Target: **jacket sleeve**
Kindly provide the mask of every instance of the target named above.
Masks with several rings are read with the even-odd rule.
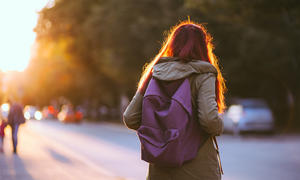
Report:
[[[140,127],[142,115],[142,109],[143,95],[138,92],[137,92],[133,98],[123,114],[123,121],[126,126],[131,129],[136,130]]]
[[[14,122],[14,117],[15,111],[14,113],[15,109],[15,105],[11,105],[10,110],[9,109],[7,120],[8,120],[8,124],[13,124]]]
[[[213,73],[206,73],[198,76],[196,82],[196,87],[198,91],[197,96],[197,113],[199,122],[202,128],[209,134],[213,136],[220,135],[223,131],[223,121],[219,114],[218,113],[218,109],[216,100],[215,87],[216,75]]]

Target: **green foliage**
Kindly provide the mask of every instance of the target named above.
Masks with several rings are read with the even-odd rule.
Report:
[[[206,23],[209,31],[215,39],[216,53],[220,60],[229,90],[227,96],[232,97],[238,96],[245,97],[262,97],[268,100],[282,123],[289,109],[300,108],[300,71],[299,67],[300,13],[300,2],[296,0],[233,0],[229,1],[219,0],[162,0],[158,1],[146,0],[108,0],[57,0],[52,8],[44,8],[40,13],[39,21],[36,28],[38,49],[36,57],[32,61],[28,73],[32,83],[35,84],[33,94],[47,92],[44,99],[37,100],[46,102],[59,96],[66,96],[75,103],[81,103],[87,99],[91,101],[117,106],[120,93],[133,94],[144,63],[151,60],[158,51],[163,40],[163,36],[170,27],[190,16],[192,20],[202,23]]]
[[[205,3],[205,7],[201,4],[195,8],[198,9],[205,8],[205,16],[215,15],[208,20],[214,22],[211,27],[215,35],[217,47],[216,52],[221,57],[221,61],[224,66],[224,71],[228,81],[229,91],[229,95],[234,96],[240,96],[261,97],[267,99],[270,103],[278,120],[279,124],[288,121],[292,121],[293,117],[294,109],[300,109],[299,102],[300,80],[300,68],[299,51],[300,47],[298,42],[300,39],[300,33],[299,29],[300,25],[300,2],[295,0],[290,0],[286,1],[280,0],[260,0],[248,1],[244,0],[240,1],[208,1],[201,1]],[[192,2],[192,0],[187,1]]]

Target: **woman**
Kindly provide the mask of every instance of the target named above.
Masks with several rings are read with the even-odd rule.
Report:
[[[219,68],[217,59],[213,53],[213,47],[211,41],[211,37],[203,26],[189,21],[185,21],[174,27],[171,31],[160,51],[151,63],[145,69],[139,82],[138,90],[123,115],[124,122],[128,128],[137,130],[141,123],[142,105],[143,97],[149,81],[152,77],[165,81],[169,81],[176,80],[188,77],[191,85],[192,101],[193,108],[196,109],[196,118],[203,130],[212,137],[222,134],[223,128],[223,122],[218,113],[222,113],[225,107],[224,99],[225,83]],[[200,180],[216,180],[221,179],[221,171],[215,147],[213,142],[213,138],[207,138],[200,148],[195,159],[186,163],[182,166],[178,168],[159,167],[154,164],[149,164],[148,180]]]

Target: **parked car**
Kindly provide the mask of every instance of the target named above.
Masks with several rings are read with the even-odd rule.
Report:
[[[58,117],[59,121],[63,122],[64,123],[80,123],[83,117],[83,114],[79,111],[74,111],[73,107],[70,105],[63,105],[61,110],[58,114]]]
[[[240,99],[235,101],[235,103],[230,106],[229,106],[228,110],[224,115],[224,131],[227,132],[241,133],[244,132],[273,132],[274,128],[274,120],[272,112],[270,108],[264,100],[260,99]]]
[[[44,107],[42,112],[44,120],[45,119],[56,119],[58,114],[58,110],[53,106],[49,105],[51,106],[48,106]]]
[[[37,108],[35,106],[27,105],[24,107],[23,113],[24,111],[24,116],[26,120],[35,119],[36,119],[35,116],[36,111],[37,113]]]

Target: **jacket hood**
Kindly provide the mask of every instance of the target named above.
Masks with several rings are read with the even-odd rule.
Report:
[[[216,69],[213,65],[208,62],[200,60],[190,60],[192,61],[186,63],[180,61],[180,58],[174,57],[162,57],[158,62],[153,68],[153,72],[152,76],[158,79],[163,80],[169,81],[171,80],[175,80],[187,77],[192,74],[195,73],[201,74],[202,73],[212,73],[217,74],[217,70]]]

